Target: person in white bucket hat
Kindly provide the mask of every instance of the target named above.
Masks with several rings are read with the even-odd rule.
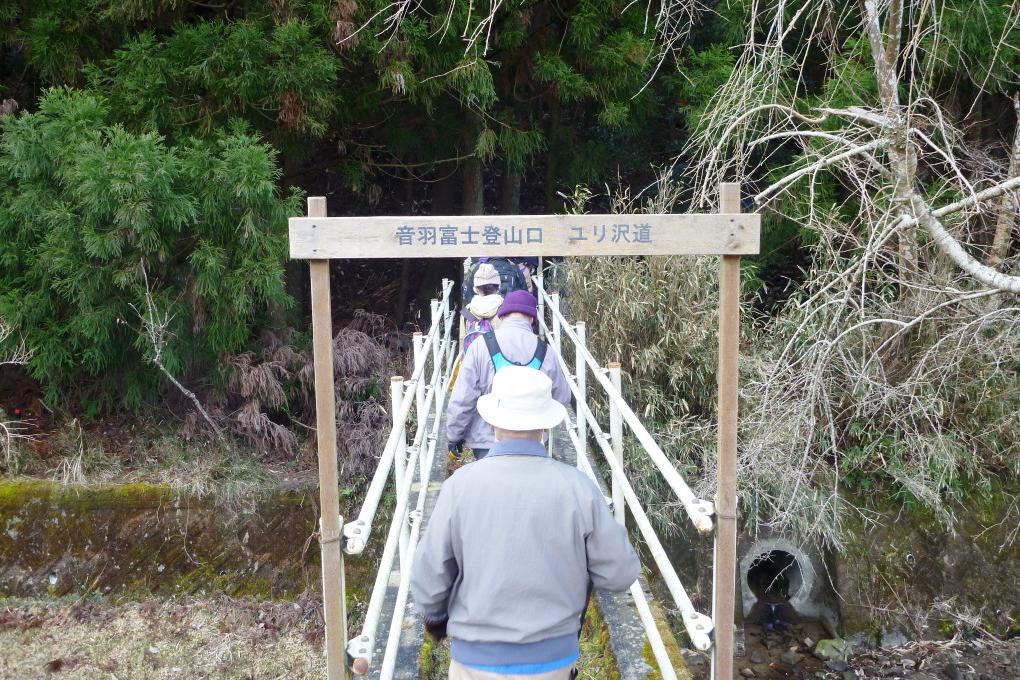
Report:
[[[552,398],[552,380],[542,372],[532,368],[517,366],[508,366],[493,376],[492,392],[478,397],[477,408],[479,415],[497,431],[502,430],[503,439],[515,436],[510,433],[550,430],[566,418],[566,406]]]
[[[542,440],[546,432],[563,421],[567,409],[553,398],[551,378],[535,368],[508,365],[494,375],[491,392],[478,399],[478,413],[494,427],[495,441],[486,457],[457,470],[443,485],[413,563],[411,589],[428,631],[436,640],[452,637],[450,680],[568,680],[578,659],[581,617],[591,587],[619,592],[627,589],[637,578],[641,567],[623,526],[615,521],[598,487],[578,469],[549,458]]]

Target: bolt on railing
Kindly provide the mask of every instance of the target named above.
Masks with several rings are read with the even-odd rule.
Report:
[[[697,649],[704,651],[712,647],[713,619],[696,611],[644,510],[626,474],[622,459],[622,446],[618,457],[616,443],[622,441],[622,424],[619,433],[608,437],[599,424],[587,401],[587,395],[581,392],[576,378],[568,375],[567,381],[576,402],[578,423],[584,417],[591,434],[610,468],[614,496],[613,503],[617,518],[622,521],[620,510],[627,506],[680,613],[692,642]],[[573,342],[575,352],[581,355],[605,392],[611,408],[618,410],[620,419],[627,422],[643,447],[662,470],[652,450],[657,451],[672,475],[664,473],[667,481],[681,499],[696,527],[703,531],[706,526],[711,529],[712,504],[696,498],[677,471],[670,465],[664,454],[624,400],[613,380],[605,376],[612,368],[602,368],[557,308],[549,304],[550,313],[559,316],[560,329]],[[661,641],[661,636],[652,619],[641,616],[642,622],[654,649]],[[581,460],[586,454],[586,442],[579,439],[576,425],[572,428],[568,426],[566,430]],[[635,583],[631,591],[640,612],[642,607],[638,601],[645,597],[639,585]],[[552,331],[544,318],[539,318],[539,324],[548,334]],[[550,345],[564,367],[563,355],[554,345]],[[544,298],[549,295],[539,286],[538,293]]]

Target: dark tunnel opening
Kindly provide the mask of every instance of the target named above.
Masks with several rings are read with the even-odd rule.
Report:
[[[795,557],[787,551],[773,550],[757,556],[751,565],[747,574],[748,586],[759,601],[769,603],[788,602],[801,589],[802,579],[800,567]]]

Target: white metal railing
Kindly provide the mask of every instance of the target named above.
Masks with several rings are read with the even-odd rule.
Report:
[[[362,675],[370,669],[383,606],[395,558],[399,555],[400,575],[396,604],[385,644],[380,679],[389,680],[393,676],[400,632],[409,589],[410,572],[415,553],[439,435],[439,426],[447,392],[445,388],[452,371],[456,349],[452,329],[455,316],[449,302],[454,282],[444,279],[441,299],[431,301],[431,327],[427,335],[414,334],[414,369],[410,380],[395,376],[391,381],[391,391],[393,426],[357,518],[344,526],[345,552],[355,554],[363,552],[368,544],[380,500],[392,468],[396,500],[361,633],[349,641],[346,650],[354,672]],[[415,408],[415,435],[409,447],[407,443],[407,425],[412,408]],[[426,384],[426,366],[433,368]],[[412,495],[416,492],[413,509],[409,512]],[[426,430],[431,415],[431,428]]]
[[[636,524],[680,613],[693,644],[699,650],[709,650],[712,645],[713,622],[711,618],[696,611],[626,475],[622,458],[622,422],[626,423],[680,500],[695,527],[704,534],[713,530],[714,503],[697,498],[623,398],[619,386],[619,365],[601,367],[587,348],[584,323],[579,323],[576,329],[565,319],[559,308],[559,295],[546,293],[540,280],[536,287],[542,307],[550,310],[553,323],[547,323],[543,310],[539,322],[566,373],[566,363],[561,351],[563,333],[572,341],[575,354],[575,375],[566,374],[566,379],[576,401],[577,421],[567,423],[566,430],[576,450],[578,466],[587,474],[592,475],[587,459],[587,433],[595,440],[611,470],[612,503],[618,521],[624,522],[623,507],[629,508]],[[636,583],[630,589],[660,669],[672,668],[640,584]],[[585,375],[589,368],[606,395],[610,411],[610,436],[601,428],[588,402]]]
[[[425,338],[415,333],[414,370],[410,379],[405,384],[407,388],[402,398],[399,410],[395,409],[394,422],[402,425],[391,430],[378,465],[357,518],[350,522],[345,523],[343,532],[346,539],[345,551],[349,554],[357,554],[363,551],[371,534],[373,521],[400,443],[406,437],[405,428],[412,406],[417,405],[417,428],[413,443],[409,450],[414,455],[420,447],[424,433],[426,416],[437,390],[435,369],[429,386],[424,382],[426,364],[443,343],[439,342],[439,334],[442,329],[445,338],[449,339],[452,316],[450,297],[453,281],[443,279],[442,299],[433,304],[433,324]],[[446,324],[437,323],[436,315],[446,320]],[[416,399],[411,399],[412,389]],[[434,367],[440,362],[433,362]]]

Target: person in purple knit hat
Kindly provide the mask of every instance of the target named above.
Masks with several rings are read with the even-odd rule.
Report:
[[[472,343],[464,355],[447,411],[447,435],[450,463],[454,466],[458,463],[464,447],[472,449],[477,460],[483,458],[494,443],[493,427],[481,418],[477,410],[478,399],[491,391],[493,377],[497,371],[508,366],[529,366],[540,370],[552,380],[552,393],[555,400],[565,405],[569,403],[571,395],[560,361],[533,332],[533,326],[538,315],[536,298],[526,291],[518,290],[508,293],[497,313],[500,322],[496,330],[483,336],[484,342],[478,341]]]

